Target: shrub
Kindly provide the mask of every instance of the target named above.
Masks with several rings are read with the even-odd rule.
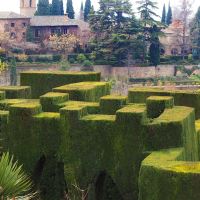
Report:
[[[22,62],[26,62],[28,58],[28,56],[24,54],[18,54],[14,57],[16,57],[17,61]]]
[[[69,63],[74,64],[76,62],[74,58],[70,58],[69,61]]]
[[[86,58],[84,54],[80,54],[77,56],[77,60],[79,64],[85,63],[83,62],[87,59]]]
[[[87,60],[85,60],[82,65],[82,67],[81,71],[94,71],[93,64],[91,61]]]
[[[24,50],[20,48],[15,48],[11,49],[11,52],[15,54],[23,54],[24,52]]]
[[[32,55],[30,56],[29,57],[29,61],[31,58],[33,62],[52,62],[53,58],[52,55]]]
[[[0,59],[1,61],[5,61],[7,57],[6,50],[2,48],[0,48]]]
[[[61,57],[63,57],[59,54],[54,54],[53,56],[53,60],[54,62],[58,62],[61,61]]]

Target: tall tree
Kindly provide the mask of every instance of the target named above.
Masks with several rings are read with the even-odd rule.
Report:
[[[37,10],[35,14],[36,15],[41,16],[50,15],[50,9],[49,0],[39,0],[38,4],[37,5]]]
[[[157,66],[160,62],[160,43],[158,34],[160,30],[158,29],[156,25],[154,25],[151,30],[151,42],[149,50],[150,60],[151,64],[152,63],[156,68]]]
[[[84,14],[84,20],[87,21],[88,21],[89,16],[91,9],[92,5],[91,4],[91,0],[87,0],[85,1]]]
[[[170,4],[169,2],[168,10],[166,18],[166,24],[169,25],[172,23],[172,9]]]
[[[68,15],[68,16],[70,19],[74,19],[75,18],[75,14],[73,6],[73,4],[72,0],[67,0],[67,6],[66,11]]]
[[[81,6],[80,10],[79,17],[80,20],[84,20],[84,11],[83,2],[81,2]]]
[[[166,22],[166,11],[165,4],[164,4],[162,12],[162,16],[161,21],[164,25]]]
[[[196,59],[200,59],[200,7],[199,7],[197,12],[193,20],[192,19],[191,30],[190,28],[191,32],[191,37],[192,45],[193,57]]]
[[[63,0],[60,0],[60,15],[64,15],[64,9],[63,4]]]
[[[100,0],[100,9],[96,12],[90,12],[90,26],[94,37],[91,43],[91,47],[96,55],[96,60],[103,60],[113,65],[117,65],[121,66],[124,65],[128,65],[129,56],[133,56],[135,49],[139,46],[136,45],[138,38],[138,32],[140,29],[139,23],[134,16],[132,12],[131,5],[129,0],[117,0],[111,4],[108,0]]]
[[[51,15],[60,15],[61,14],[60,7],[60,0],[52,0],[52,4]]]

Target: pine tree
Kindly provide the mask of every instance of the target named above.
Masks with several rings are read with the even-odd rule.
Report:
[[[67,7],[66,11],[68,15],[68,16],[70,19],[74,19],[75,18],[75,14],[73,6],[73,4],[72,0],[67,0]]]
[[[89,23],[90,21],[90,26],[93,33],[94,38],[91,44],[91,47],[95,55],[97,60],[102,60],[110,64],[119,66],[128,65],[129,61],[129,57],[131,57],[135,52],[135,48],[139,47],[138,43],[142,44],[138,40],[138,32],[141,28],[138,20],[134,17],[129,0],[116,0],[115,3],[110,4],[108,0],[100,0],[100,9],[95,12],[91,9]]]
[[[60,15],[61,11],[60,10],[60,0],[52,0],[52,4],[51,15]]]
[[[41,16],[50,15],[50,9],[49,0],[39,0],[38,4],[37,5],[37,10],[35,14],[36,15]]]
[[[162,14],[161,22],[164,24],[166,23],[166,10],[165,5],[164,3]]]
[[[87,21],[88,21],[89,16],[91,9],[92,5],[91,4],[91,0],[86,0],[85,2],[84,15],[84,20]]]
[[[166,20],[166,24],[169,25],[172,23],[172,9],[169,3],[168,10]]]
[[[200,59],[200,7],[199,7],[197,12],[193,20],[192,19],[191,32],[191,36],[193,56],[196,59]]]
[[[60,15],[64,15],[64,9],[63,4],[63,0],[60,0]]]

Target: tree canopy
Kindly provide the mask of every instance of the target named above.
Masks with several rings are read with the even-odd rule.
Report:
[[[170,4],[169,3],[168,10],[166,18],[166,24],[169,25],[172,23],[172,9]]]
[[[35,14],[36,15],[41,16],[50,15],[50,7],[49,0],[39,0],[38,4],[37,5],[37,10]]]
[[[163,7],[162,14],[161,23],[165,24],[166,22],[166,12],[165,3]]]
[[[84,14],[84,20],[87,21],[88,21],[89,16],[91,9],[92,5],[91,4],[91,0],[87,0],[85,1]]]
[[[70,19],[74,19],[75,15],[74,8],[73,9],[73,4],[72,0],[67,0],[67,7],[66,11],[68,15],[68,16]]]

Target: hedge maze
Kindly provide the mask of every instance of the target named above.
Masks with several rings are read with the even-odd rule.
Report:
[[[42,200],[60,200],[65,198],[67,191],[70,195],[77,187],[84,190],[88,200],[200,200],[200,164],[199,160],[200,148],[200,92],[176,91],[164,91],[160,89],[138,88],[130,89],[128,97],[110,94],[110,84],[106,82],[100,82],[100,73],[95,73],[33,72],[21,73],[21,82],[23,86],[13,87],[0,87],[0,133],[2,146],[4,151],[8,150],[15,155],[26,171],[31,175],[36,187],[40,192]]]

